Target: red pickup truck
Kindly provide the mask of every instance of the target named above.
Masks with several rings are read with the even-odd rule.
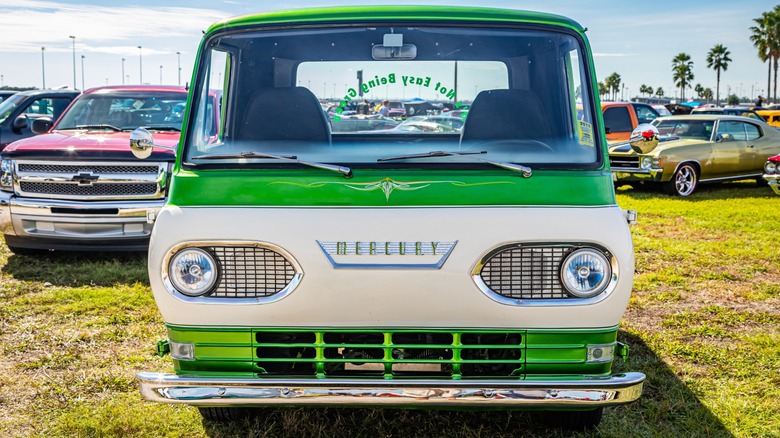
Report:
[[[606,137],[609,142],[628,140],[633,129],[640,124],[653,122],[652,121],[661,115],[649,104],[635,102],[605,102],[601,104],[606,132]]]

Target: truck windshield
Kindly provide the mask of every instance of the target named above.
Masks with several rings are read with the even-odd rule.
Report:
[[[126,131],[131,131],[139,127],[155,130],[181,130],[182,117],[186,103],[186,91],[180,92],[131,91],[113,92],[102,92],[82,95],[64,115],[54,128],[59,130],[78,129],[102,129]]]
[[[589,75],[581,41],[573,34],[550,30],[446,27],[355,27],[224,33],[208,41],[203,48],[183,160],[186,165],[283,165],[277,160],[261,159],[262,154],[293,156],[301,160],[361,167],[485,167],[485,160],[548,167],[595,167],[600,160]],[[206,96],[216,93],[220,96],[220,135],[210,135],[209,121],[213,112]],[[429,154],[433,151],[480,152],[476,154]],[[206,158],[215,154],[222,159]]]

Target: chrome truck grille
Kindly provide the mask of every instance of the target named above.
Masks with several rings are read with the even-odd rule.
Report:
[[[611,169],[632,168],[639,168],[639,156],[609,156],[610,163]]]
[[[73,162],[65,163],[19,160],[15,174],[15,190],[20,196],[34,198],[47,198],[56,197],[61,199],[87,201],[96,200],[159,199],[165,196],[168,163],[130,162],[125,163],[103,162]]]

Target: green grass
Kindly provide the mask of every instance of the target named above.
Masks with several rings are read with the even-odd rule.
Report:
[[[704,188],[686,200],[624,187],[617,194],[622,208],[639,210],[639,222],[632,230],[637,253],[635,290],[618,337],[631,345],[631,357],[615,364],[615,371],[641,371],[648,376],[643,397],[634,404],[608,409],[598,430],[576,434],[545,427],[530,413],[344,409],[291,409],[271,411],[253,419],[223,425],[203,421],[195,408],[148,403],[141,399],[134,376],[137,371],[172,371],[170,360],[153,355],[155,342],[166,335],[149,289],[144,255],[88,254],[53,254],[37,257],[14,255],[0,244],[0,437],[85,437],[146,436],[226,437],[319,436],[487,437],[506,436],[556,437],[571,436],[594,437],[780,437],[780,405],[777,394],[780,383],[780,198],[768,190],[744,182]]]

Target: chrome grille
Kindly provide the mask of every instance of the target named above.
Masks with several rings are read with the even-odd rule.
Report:
[[[158,165],[131,166],[127,165],[103,165],[81,164],[81,165],[20,163],[19,166],[19,172],[57,173],[76,174],[87,171],[94,173],[107,174],[149,174],[156,175],[159,169]]]
[[[566,255],[573,250],[574,246],[554,246],[522,247],[516,246],[498,252],[489,257],[480,270],[479,275],[485,286],[495,293],[507,298],[516,299],[554,299],[571,298],[562,287],[559,274],[561,264]]]
[[[611,169],[630,168],[639,168],[639,156],[609,156],[610,163]]]
[[[108,183],[88,185],[80,185],[76,183],[23,182],[21,182],[20,187],[23,192],[31,194],[60,195],[90,197],[96,196],[103,197],[121,196],[144,195],[154,195],[157,191],[159,186],[155,183]]]
[[[215,246],[206,248],[214,254],[220,265],[220,280],[215,290],[207,296],[213,297],[232,298],[247,298],[266,297],[279,293],[291,283],[297,272],[292,264],[282,255],[268,248],[237,246]]]

